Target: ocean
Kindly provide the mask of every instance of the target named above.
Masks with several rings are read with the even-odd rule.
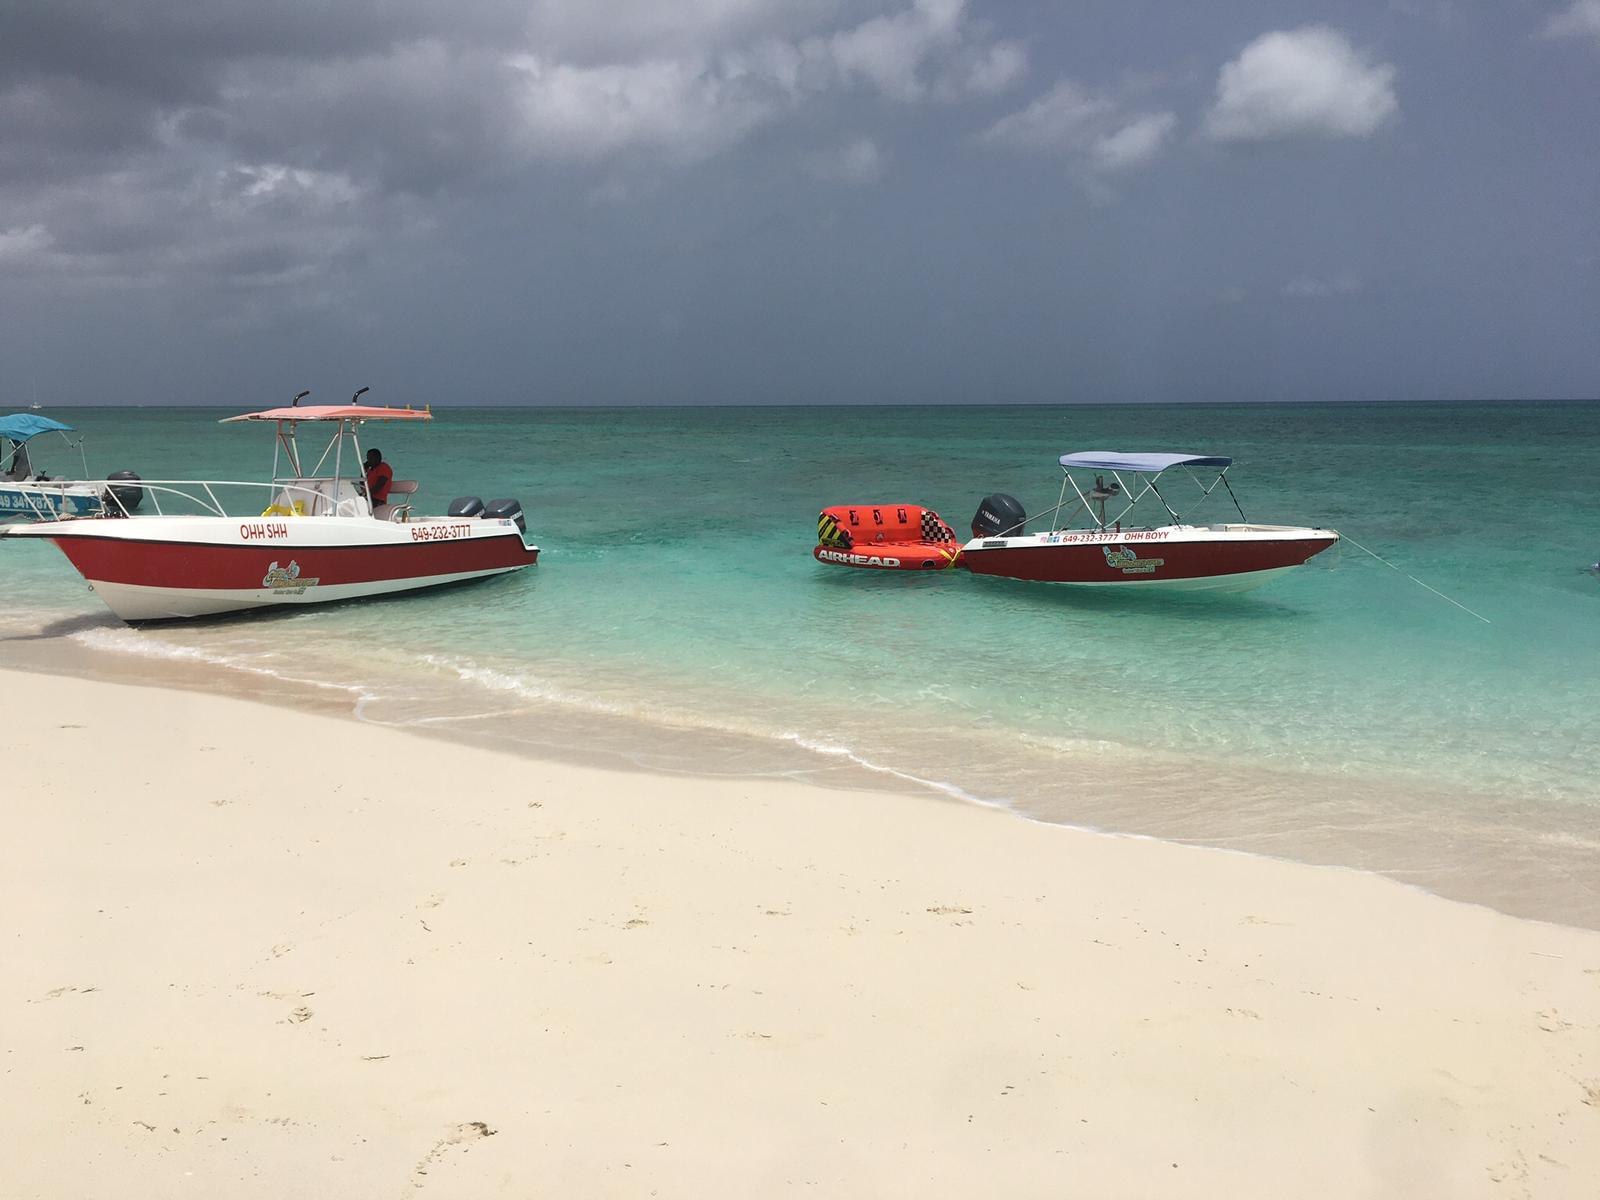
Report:
[[[457,494],[521,498],[541,561],[515,577],[394,599],[182,626],[129,629],[113,620],[51,545],[1,543],[0,664],[162,679],[314,699],[374,720],[515,750],[650,771],[805,778],[843,787],[917,789],[948,803],[983,803],[1042,820],[1384,873],[1447,895],[1546,920],[1600,926],[1600,580],[1584,569],[1600,557],[1600,505],[1591,482],[1600,452],[1600,405],[1509,403],[1120,407],[489,409],[438,407],[432,427],[368,430],[401,477],[420,480],[419,509],[439,512]],[[961,531],[984,494],[1009,491],[1033,513],[1056,503],[1059,453],[1090,449],[1190,451],[1234,456],[1230,479],[1250,520],[1335,527],[1488,620],[1481,622],[1348,544],[1246,595],[1108,594],[944,573],[903,576],[821,567],[811,557],[818,508],[851,501],[930,504]],[[235,409],[58,409],[83,434],[94,473],[129,467],[148,478],[262,479],[271,465],[270,430],[216,424]],[[35,461],[69,474],[74,460],[42,442]],[[1233,506],[1218,493],[1194,517],[1227,520]]]

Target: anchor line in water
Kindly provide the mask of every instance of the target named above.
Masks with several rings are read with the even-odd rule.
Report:
[[[1361,550],[1388,567],[1454,606],[1486,624],[1493,624],[1490,620],[1417,578],[1347,535],[1341,532],[1340,538]]]

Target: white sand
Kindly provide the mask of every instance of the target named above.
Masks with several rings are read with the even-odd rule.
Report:
[[[1515,920],[1361,875],[1030,824],[1008,815],[915,796],[836,792],[796,784],[664,778],[540,764],[342,720],[228,699],[8,673],[4,858],[0,872],[1,1193],[8,1197],[338,1197],[1195,1196],[1594,1197],[1600,1194],[1600,934]]]

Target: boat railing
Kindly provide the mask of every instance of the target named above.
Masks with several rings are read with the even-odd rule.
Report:
[[[101,496],[104,517],[135,517],[147,497],[156,516],[197,515],[225,517],[329,515],[343,517],[369,516],[372,510],[365,496],[356,491],[354,480],[328,478],[278,481],[166,480],[112,480],[104,484]],[[255,496],[255,500],[226,503],[237,492]]]

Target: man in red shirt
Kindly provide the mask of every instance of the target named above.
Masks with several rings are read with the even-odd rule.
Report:
[[[393,469],[383,460],[380,450],[373,448],[368,450],[365,462],[365,473],[368,498],[373,508],[386,503],[393,479]]]

